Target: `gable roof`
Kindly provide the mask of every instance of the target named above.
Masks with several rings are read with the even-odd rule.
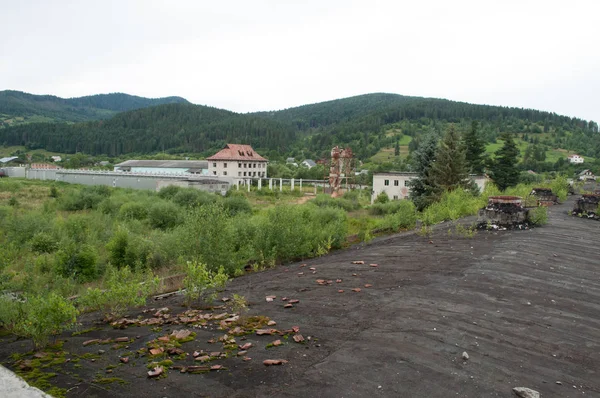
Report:
[[[248,161],[267,161],[267,160],[254,151],[250,145],[234,144],[227,144],[223,149],[214,155],[206,159],[210,161],[215,160],[232,160],[237,161],[241,160]]]
[[[316,166],[316,162],[314,160],[310,159],[306,159],[301,163],[303,163],[309,167],[311,168],[315,166]]]
[[[588,169],[586,169],[579,173],[580,176],[589,175],[593,175],[593,173]]]

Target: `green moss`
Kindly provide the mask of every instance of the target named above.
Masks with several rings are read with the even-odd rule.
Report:
[[[92,328],[85,329],[80,331],[73,332],[72,335],[73,337],[81,335],[97,330],[99,330],[100,329],[96,327],[92,327]]]
[[[99,354],[89,353],[84,353],[86,354],[79,355],[78,358],[83,359],[99,359],[100,357],[100,355]]]
[[[158,366],[162,366],[165,370],[173,366],[173,361],[169,359],[165,359],[165,360],[158,362],[154,361],[148,364],[147,367],[150,371],[151,370]]]
[[[116,377],[109,377],[111,378],[105,377],[98,377],[92,381],[94,382],[92,383],[103,384],[109,384],[116,383],[123,384],[127,384],[127,383],[124,379]]]
[[[56,387],[51,384],[49,380],[57,376],[57,373],[47,372],[49,373],[43,372],[38,368],[34,368],[30,371],[26,372],[22,371],[15,372],[24,379],[30,385],[48,393],[57,398],[62,398],[66,396],[67,390]]]

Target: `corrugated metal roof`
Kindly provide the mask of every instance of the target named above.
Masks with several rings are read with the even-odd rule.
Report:
[[[142,167],[165,168],[189,168],[200,169],[208,169],[208,161],[204,160],[129,160],[115,165],[115,167]]]
[[[12,157],[8,157],[0,158],[0,163],[7,163],[13,160],[18,159],[17,155]]]

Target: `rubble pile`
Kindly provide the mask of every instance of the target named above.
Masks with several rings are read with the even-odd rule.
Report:
[[[479,212],[478,224],[479,228],[499,230],[514,229],[526,229],[530,228],[528,218],[529,210],[522,206],[522,197],[512,196],[492,196],[488,198],[488,203],[485,208],[481,209]]]
[[[596,193],[592,194],[584,194],[577,200],[571,213],[574,216],[582,217],[598,220],[600,220],[600,213],[599,209],[600,203],[600,193]]]

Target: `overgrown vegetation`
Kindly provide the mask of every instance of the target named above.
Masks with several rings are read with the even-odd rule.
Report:
[[[210,300],[210,293],[223,286],[227,278],[242,274],[245,268],[261,269],[279,263],[323,255],[357,240],[367,242],[377,234],[416,228],[417,220],[422,220],[424,234],[429,233],[431,225],[447,220],[455,220],[475,213],[486,204],[488,196],[500,194],[499,190],[491,183],[480,196],[460,188],[445,193],[420,213],[411,200],[391,201],[383,196],[369,206],[369,191],[351,191],[338,198],[320,195],[303,204],[294,204],[302,194],[286,191],[232,191],[226,197],[169,186],[158,193],[3,178],[0,182],[0,292],[4,292],[0,309],[0,323],[3,328],[32,339],[37,347],[46,344],[51,336],[71,326],[78,311],[101,311],[108,320],[121,316],[131,307],[141,306],[158,285],[157,275],[172,275],[184,272],[187,299],[190,303],[204,297]],[[569,186],[563,177],[544,183],[536,182],[535,187],[548,186],[563,199]],[[532,184],[519,184],[506,190],[504,194],[526,197],[531,191]],[[534,210],[535,223],[542,224],[548,219],[544,209]],[[471,231],[457,229],[455,233],[465,236]],[[21,205],[10,206],[11,198],[15,198]],[[64,298],[76,295],[78,299],[70,302]]]

